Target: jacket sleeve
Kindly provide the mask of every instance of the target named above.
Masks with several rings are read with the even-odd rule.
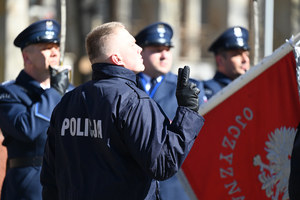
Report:
[[[9,135],[19,140],[29,142],[35,140],[40,134],[45,132],[49,125],[50,118],[52,111],[61,98],[59,94],[52,88],[48,89],[39,97],[37,101],[32,101],[25,92],[21,90],[17,91],[13,91],[17,88],[9,89],[5,87],[0,87],[0,126],[5,137]]]
[[[184,107],[178,107],[175,117],[171,125],[168,119],[156,103],[151,99],[140,99],[139,101],[132,104],[126,104],[131,108],[126,108],[127,112],[121,114],[124,123],[123,126],[124,140],[130,151],[133,156],[139,164],[148,174],[151,178],[158,180],[165,180],[173,176],[178,171],[188,154],[195,140],[195,139],[203,125],[204,119],[199,114]]]

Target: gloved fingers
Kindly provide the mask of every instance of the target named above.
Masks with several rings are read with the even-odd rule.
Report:
[[[190,88],[189,86],[190,90],[194,91],[194,94],[199,95],[200,91],[197,87],[195,83],[190,83]]]
[[[67,69],[62,70],[64,71],[58,72],[61,73],[68,74],[69,72],[69,70]]]
[[[68,74],[70,70],[71,67],[67,66],[49,66],[50,76],[50,83],[51,87],[52,87],[58,91],[61,96],[64,94],[67,89],[69,85],[69,79]]]
[[[177,88],[181,88],[182,77],[182,73],[183,69],[181,68],[179,68],[178,71],[178,77],[177,84]]]
[[[187,86],[189,82],[190,70],[189,66],[185,66],[182,72],[182,79],[181,77],[182,80],[181,81],[183,86]]]
[[[54,76],[59,72],[55,69],[51,67],[53,66],[49,65],[50,75],[52,76]]]
[[[196,87],[195,92],[196,95],[198,96],[200,94],[200,90]]]
[[[62,66],[53,66],[49,65],[49,69],[52,75],[53,73],[54,75],[58,73],[60,73],[64,71],[71,71],[72,67],[68,65]]]

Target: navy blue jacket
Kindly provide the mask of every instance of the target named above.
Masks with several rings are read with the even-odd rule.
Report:
[[[209,99],[215,94],[221,90],[230,83],[232,82],[232,80],[222,73],[217,71],[214,77],[210,80],[204,81],[204,88],[205,94],[207,98],[208,99]]]
[[[2,144],[7,147],[8,157],[9,159],[14,158],[43,156],[44,149],[47,136],[46,132],[48,128],[52,110],[53,110],[62,97],[60,95],[55,89],[51,88],[45,90],[41,88],[39,83],[33,79],[23,70],[22,70],[15,81],[9,81],[5,82],[0,85],[0,127],[5,138]],[[24,167],[10,168],[7,172],[2,188],[1,200],[22,199],[40,200],[42,188],[40,182],[40,174],[41,166],[30,166]],[[69,89],[74,88],[71,84]]]
[[[150,95],[160,106],[163,110],[169,119],[172,121],[175,116],[178,105],[175,93],[176,93],[177,83],[177,75],[173,74],[174,73],[168,72],[164,77],[161,83],[156,87],[154,89]],[[165,181],[160,182],[161,189],[160,196],[162,200],[170,200],[168,199],[177,200],[190,200],[179,180],[176,175]],[[203,82],[194,80],[195,79],[190,79],[190,83],[191,82],[195,83],[200,90],[199,99],[199,105],[203,103],[205,98],[204,93],[204,89]],[[145,87],[143,84],[142,78],[140,75],[139,83],[138,87],[145,91]]]
[[[70,200],[87,199],[126,199],[130,200],[135,199],[156,199],[158,194],[158,184],[156,180],[164,180],[169,178],[177,172],[190,150],[203,124],[204,119],[197,113],[185,107],[178,107],[176,115],[171,125],[168,119],[155,102],[143,91],[136,87],[136,75],[131,71],[120,66],[105,64],[93,64],[93,79],[65,95],[54,110],[49,127],[41,175],[41,182],[43,186],[43,200],[58,199]],[[189,124],[196,124],[194,127]]]

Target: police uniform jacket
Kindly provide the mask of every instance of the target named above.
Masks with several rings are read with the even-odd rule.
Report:
[[[210,80],[204,81],[204,88],[205,94],[207,98],[208,99],[209,99],[215,94],[221,90],[230,83],[232,82],[232,80],[222,73],[217,71],[214,77]]]
[[[8,159],[35,157],[42,157],[47,136],[46,133],[49,124],[51,113],[54,108],[61,98],[60,94],[55,89],[51,88],[45,90],[41,88],[39,83],[33,79],[23,70],[22,70],[15,81],[11,81],[5,82],[0,85],[0,127],[5,138],[2,144],[7,147]],[[8,169],[3,185],[1,197],[2,200],[10,199],[29,199],[33,200],[37,199],[41,200],[41,194],[42,188],[40,182],[40,174],[41,166],[28,166],[25,162],[23,167],[17,167]],[[73,85],[68,88],[71,89]]]
[[[175,117],[171,125],[168,119],[155,102],[143,91],[136,87],[136,75],[131,71],[123,67],[102,63],[92,65],[93,71],[92,80],[78,87],[64,96],[62,100],[54,110],[49,127],[41,176],[41,182],[43,186],[43,199],[62,199],[66,200],[89,199],[157,199],[157,180],[166,180],[176,173],[188,154],[203,124],[204,119],[197,113],[185,107],[178,107]]]
[[[177,83],[177,75],[173,74],[174,73],[168,72],[164,77],[161,83],[157,84],[152,92],[154,94],[150,94],[153,99],[159,104],[169,119],[172,120],[175,116],[178,105],[175,93],[176,93]],[[204,86],[202,81],[197,81],[193,79],[190,79],[190,83],[191,82],[195,83],[198,88],[200,89],[199,98],[199,105],[203,103],[205,98],[204,91]],[[142,78],[139,78],[139,82],[138,87],[141,89],[145,91],[145,89],[143,83]]]

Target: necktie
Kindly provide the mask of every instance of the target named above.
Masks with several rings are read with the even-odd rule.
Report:
[[[149,93],[150,95],[152,91],[157,83],[157,82],[156,78],[152,78],[150,82],[151,87],[150,88]]]

